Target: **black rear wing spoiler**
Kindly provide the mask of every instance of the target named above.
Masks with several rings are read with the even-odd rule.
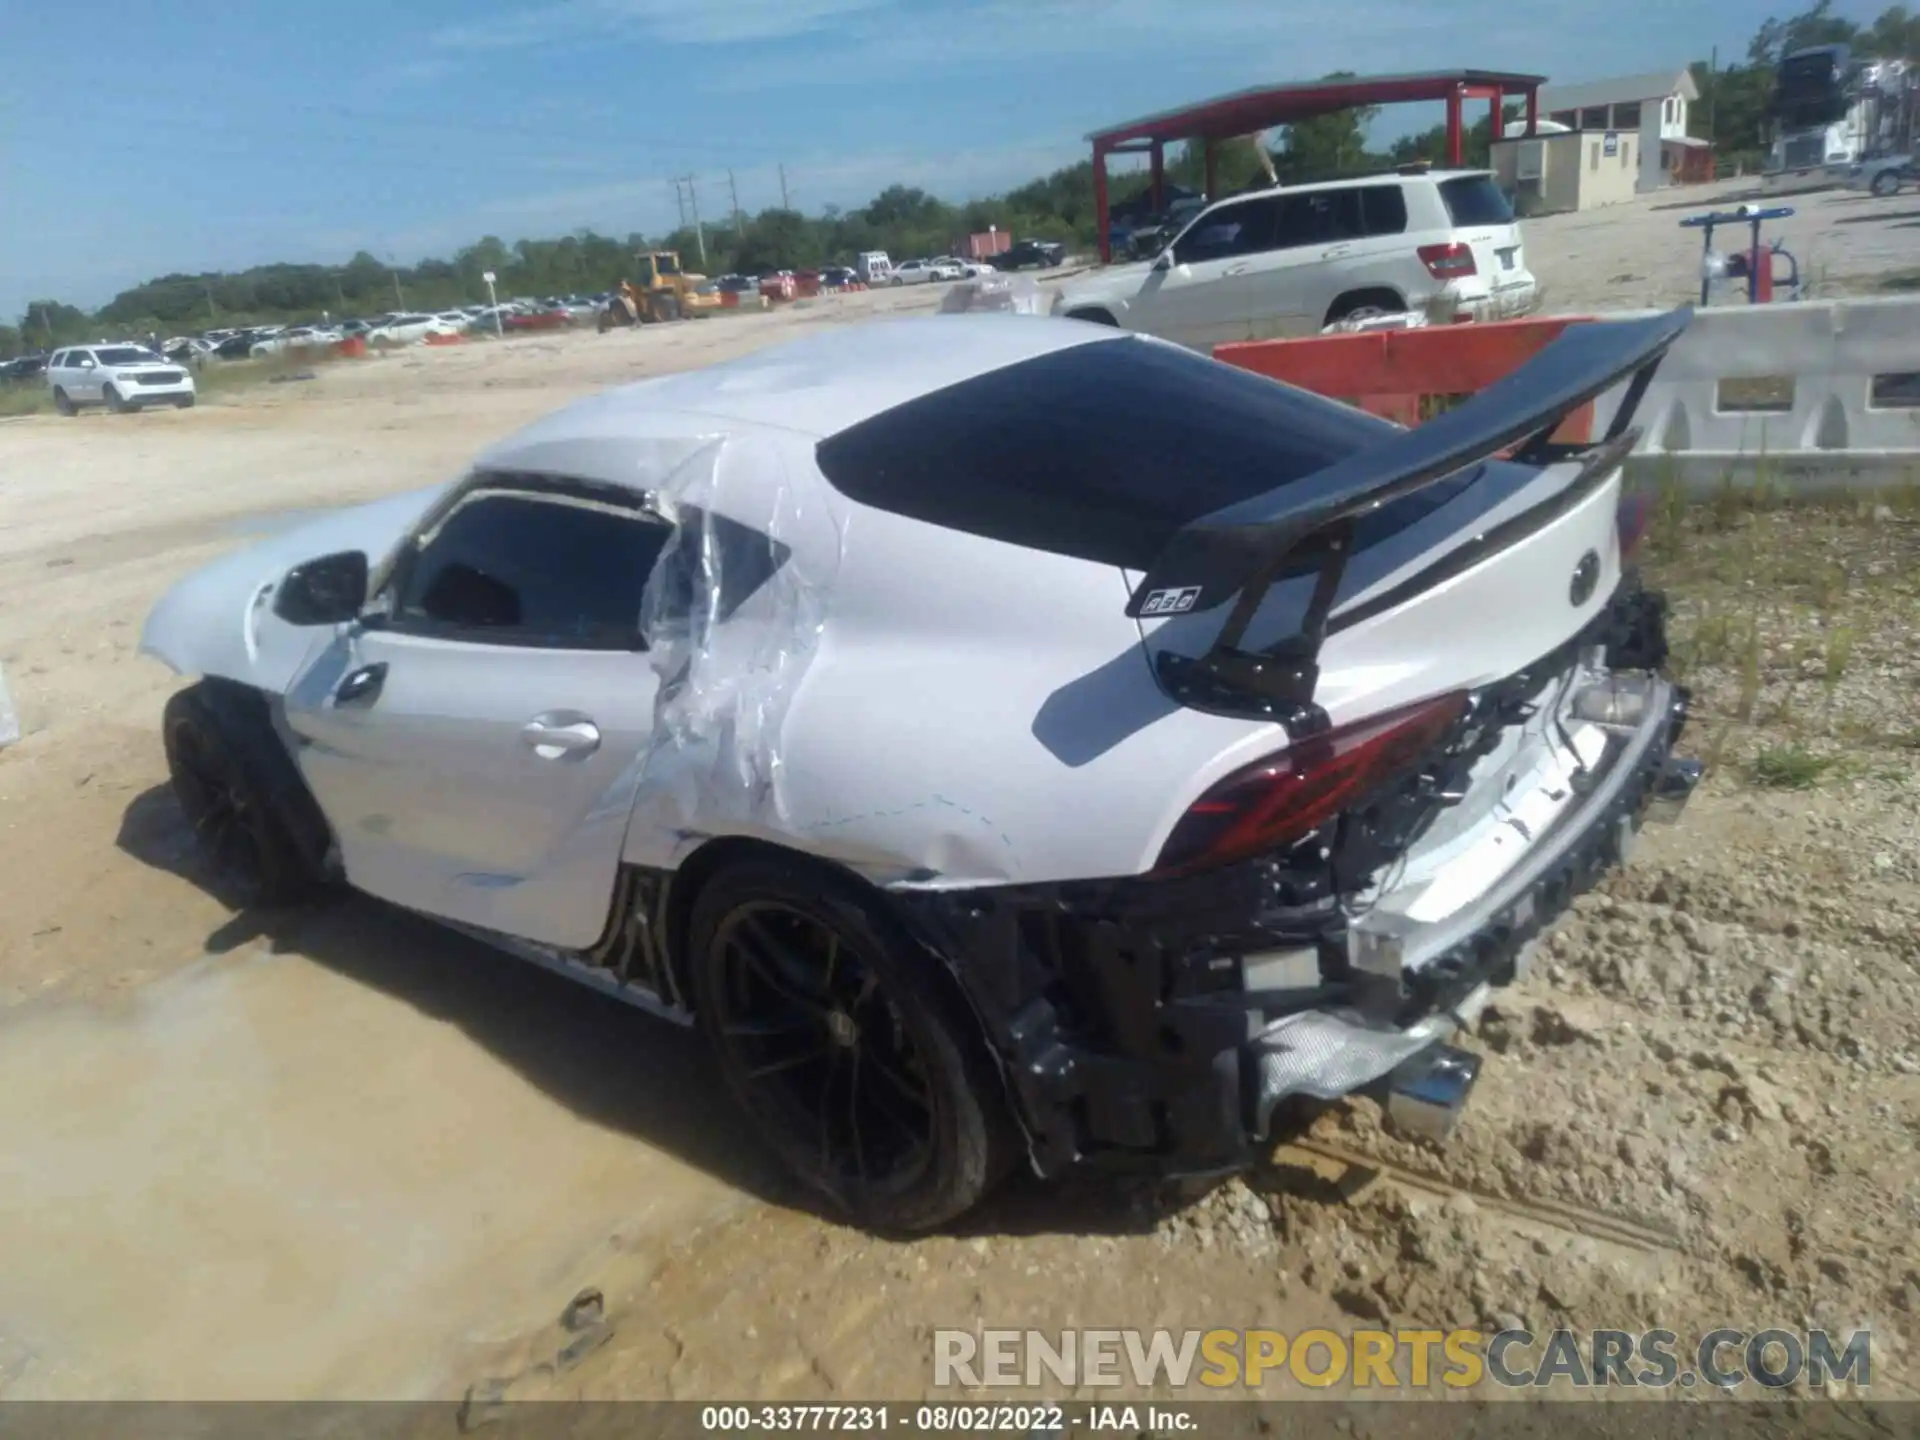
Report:
[[[1589,470],[1616,466],[1639,438],[1629,425],[1662,358],[1693,318],[1690,306],[1651,318],[1572,324],[1528,363],[1451,411],[1294,482],[1200,517],[1181,528],[1157,555],[1127,605],[1129,616],[1150,619],[1211,609],[1233,599],[1234,606],[1206,655],[1197,661],[1163,652],[1162,673],[1188,703],[1207,710],[1211,692],[1225,692],[1236,712],[1254,706],[1290,723],[1308,722],[1327,621],[1344,570],[1354,523],[1383,505],[1516,447],[1515,461],[1538,465],[1578,457]],[[1317,572],[1318,579],[1299,634],[1261,653],[1242,651],[1239,644],[1267,592],[1280,579]],[[1555,446],[1550,437],[1565,418],[1624,379],[1630,383],[1603,439],[1585,445]]]

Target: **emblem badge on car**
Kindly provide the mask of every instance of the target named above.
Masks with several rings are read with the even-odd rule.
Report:
[[[1577,608],[1585,604],[1593,595],[1600,573],[1600,560],[1596,551],[1588,550],[1580,559],[1572,574],[1569,592],[1570,603]]]

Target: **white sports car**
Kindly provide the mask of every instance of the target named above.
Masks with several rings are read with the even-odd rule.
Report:
[[[571,406],[490,448],[457,483],[341,512],[218,561],[175,587],[148,618],[142,648],[198,682],[171,698],[163,731],[174,787],[219,876],[242,904],[282,904],[338,878],[706,1033],[731,1087],[799,1177],[870,1225],[910,1231],[964,1212],[1020,1157],[1048,1176],[1078,1162],[1191,1175],[1248,1163],[1282,1100],[1376,1087],[1401,1125],[1442,1137],[1475,1078],[1475,1060],[1444,1037],[1523,964],[1529,939],[1621,853],[1645,812],[1677,813],[1699,771],[1671,754],[1686,696],[1664,677],[1663,607],[1627,571],[1620,470],[1643,382],[1690,317],[1576,325],[1512,377],[1414,431],[1150,339],[1066,320],[992,315],[916,318],[832,331],[702,371],[642,381]],[[1576,448],[1546,440],[1563,415],[1630,379],[1608,437]]]

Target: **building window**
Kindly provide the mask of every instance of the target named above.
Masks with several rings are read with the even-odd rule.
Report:
[[[1579,116],[1576,110],[1562,110],[1549,113],[1549,118],[1552,122],[1563,126],[1570,130],[1579,129]]]
[[[1630,102],[1614,105],[1613,110],[1613,128],[1619,130],[1635,130],[1640,127],[1642,120],[1642,106],[1640,102]]]
[[[1599,106],[1587,107],[1580,112],[1580,128],[1605,130],[1608,126],[1608,106]]]
[[[1663,122],[1671,125],[1675,119],[1676,101],[1674,97],[1668,97],[1663,103]]]

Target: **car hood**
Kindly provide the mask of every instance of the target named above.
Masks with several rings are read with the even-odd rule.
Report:
[[[139,648],[184,676],[222,676],[277,695],[298,675],[314,649],[332,636],[332,628],[292,627],[272,615],[271,598],[286,570],[304,561],[344,550],[362,550],[377,564],[448,486],[442,484],[293,523],[265,540],[221,558],[184,578],[163,596],[146,617]]]

